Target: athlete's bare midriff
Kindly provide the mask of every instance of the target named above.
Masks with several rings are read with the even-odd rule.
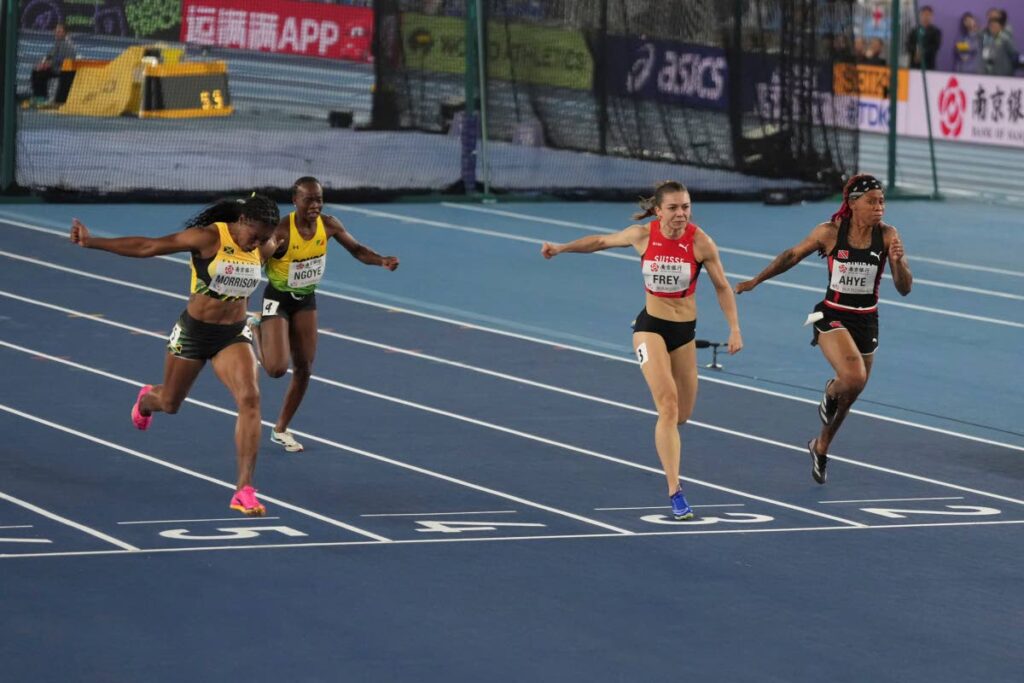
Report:
[[[693,296],[682,298],[672,298],[655,296],[647,292],[645,306],[648,314],[654,317],[674,322],[688,322],[696,319],[696,302]]]
[[[246,300],[224,301],[202,294],[193,293],[188,300],[187,312],[192,318],[206,323],[227,325],[243,321],[246,317]]]

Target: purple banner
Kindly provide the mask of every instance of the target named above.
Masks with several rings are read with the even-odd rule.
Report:
[[[606,76],[609,94],[630,98],[650,99],[683,104],[690,107],[723,110],[728,107],[728,71],[724,51],[720,49],[663,40],[646,40],[633,37],[608,36],[608,44]]]

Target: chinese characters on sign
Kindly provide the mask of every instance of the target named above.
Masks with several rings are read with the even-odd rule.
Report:
[[[300,2],[280,2],[272,0],[184,0],[181,41],[192,44],[368,62],[372,62],[371,45],[373,22],[372,9]]]

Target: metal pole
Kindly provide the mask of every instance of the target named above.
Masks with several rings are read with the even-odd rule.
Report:
[[[933,191],[932,198],[936,199],[940,198],[938,183],[937,168],[930,110],[930,101],[927,78],[924,59],[922,58],[920,66],[920,70],[923,88],[925,114],[928,131],[928,138],[933,185]],[[924,28],[919,25],[917,29],[917,46],[923,46],[924,36]],[[915,15],[919,14],[918,5],[918,1],[914,0]]]
[[[481,133],[480,138],[480,155],[485,198],[490,197],[490,174],[488,152],[487,97],[486,82],[486,56],[488,49],[488,45],[485,41],[484,23],[486,19],[486,6],[483,0],[476,0],[477,6],[477,46],[479,82],[480,116]]]
[[[888,158],[887,181],[887,191],[892,193],[896,185],[897,119],[899,76],[900,40],[900,6],[901,0],[892,0],[891,5],[892,9],[891,14],[889,62],[890,77],[889,82],[889,108]]]
[[[16,81],[18,29],[18,0],[2,0],[3,6],[4,51],[3,56],[3,84],[0,100],[2,104],[2,128],[0,142],[0,192],[7,191],[14,186],[16,178]]]

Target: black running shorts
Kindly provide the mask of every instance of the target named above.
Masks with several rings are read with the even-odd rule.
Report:
[[[819,334],[826,334],[841,329],[846,329],[851,336],[860,353],[864,355],[871,355],[877,350],[879,330],[877,311],[869,313],[859,313],[847,312],[831,308],[820,301],[814,308],[814,312],[821,312],[824,317],[814,323],[813,337],[811,342],[811,346],[818,345]]]
[[[658,334],[664,339],[667,349],[670,353],[676,349],[692,341],[695,337],[696,320],[684,322],[670,321],[650,316],[644,308],[638,315],[633,324],[633,332],[652,332]]]
[[[317,306],[315,292],[305,295],[300,295],[289,292],[283,292],[275,288],[269,282],[264,288],[261,312],[261,318],[268,318],[278,316],[289,319],[298,312],[308,310],[316,310]]]
[[[172,355],[186,359],[204,361],[213,357],[226,347],[236,343],[252,343],[251,332],[244,321],[226,325],[203,322],[192,318],[186,310],[182,314],[169,335],[167,349]]]

